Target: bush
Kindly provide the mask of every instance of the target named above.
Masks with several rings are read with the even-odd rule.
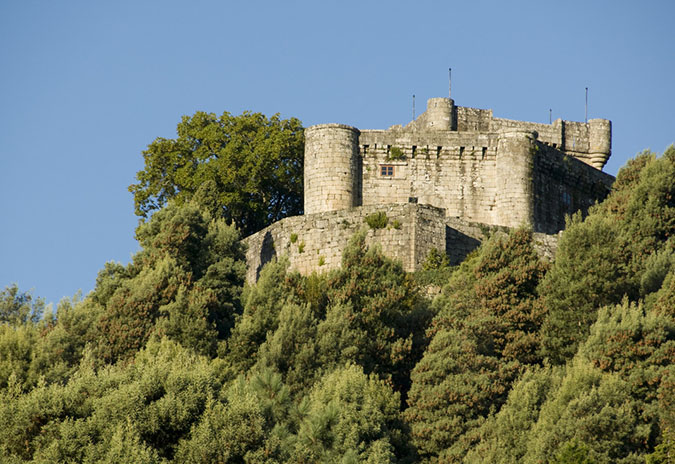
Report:
[[[382,229],[386,227],[389,221],[387,216],[385,212],[380,211],[369,215],[365,217],[365,221],[371,229],[375,230],[376,229]]]
[[[389,154],[389,159],[394,160],[400,160],[404,158],[405,156],[401,148],[394,146],[395,147],[391,147]]]

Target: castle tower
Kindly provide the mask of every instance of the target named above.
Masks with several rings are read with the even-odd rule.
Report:
[[[351,126],[339,124],[322,124],[309,127],[305,131],[304,180],[304,210],[306,214],[347,209],[361,204],[361,189],[362,167],[359,151],[359,130]]]
[[[456,123],[454,101],[450,98],[430,98],[427,102],[427,109],[425,115],[425,126],[430,129],[439,130],[456,130]]]
[[[509,227],[534,226],[533,181],[533,159],[536,135],[531,132],[516,128],[510,128],[501,130],[499,135],[495,169],[497,185],[496,212],[495,224],[504,225]]]
[[[589,127],[589,155],[591,163],[596,169],[602,170],[608,159],[611,153],[611,121],[604,119],[592,119],[588,121]]]

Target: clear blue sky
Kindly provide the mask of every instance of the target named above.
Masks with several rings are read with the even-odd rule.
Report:
[[[188,1],[60,1],[0,0],[0,289],[13,282],[52,303],[81,289],[85,294],[93,288],[97,273],[107,260],[127,263],[135,251],[133,199],[127,189],[143,166],[142,151],[155,137],[173,137],[180,117],[199,111],[240,113],[245,110],[300,118],[305,126],[336,121],[364,128],[385,128],[411,119],[411,94],[417,94],[418,115],[428,98],[447,95],[447,67],[453,67],[453,97],[458,105],[493,109],[495,116],[547,123],[551,107],[554,119],[584,120],[584,87],[589,87],[589,118],[601,117],[613,120],[613,155],[605,169],[613,175],[631,157],[647,147],[660,153],[675,140],[675,35],[673,31],[675,1],[652,1],[390,1]]]

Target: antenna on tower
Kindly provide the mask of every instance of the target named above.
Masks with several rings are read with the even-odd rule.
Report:
[[[415,94],[413,94],[412,97],[412,120],[414,121],[416,116],[415,107]]]
[[[549,124],[552,124],[552,109],[549,109]]]
[[[451,68],[449,68],[449,98],[451,98]]]
[[[588,123],[588,87],[586,87],[585,90],[585,123]]]

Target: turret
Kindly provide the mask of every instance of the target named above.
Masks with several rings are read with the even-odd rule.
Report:
[[[589,127],[589,156],[591,165],[600,170],[603,168],[611,154],[611,121],[604,119],[592,119],[588,121]]]
[[[523,225],[534,227],[533,183],[533,155],[537,134],[517,128],[508,128],[500,131],[499,135],[495,170],[497,184],[496,213],[495,224],[516,227]]]
[[[351,126],[339,124],[323,124],[310,127],[305,130],[304,189],[304,210],[306,214],[347,209],[361,204],[361,176],[362,166],[359,153],[359,130]]]
[[[456,130],[456,123],[454,115],[454,101],[450,98],[430,98],[427,103],[427,108],[425,116],[425,126],[430,129],[439,130]]]

